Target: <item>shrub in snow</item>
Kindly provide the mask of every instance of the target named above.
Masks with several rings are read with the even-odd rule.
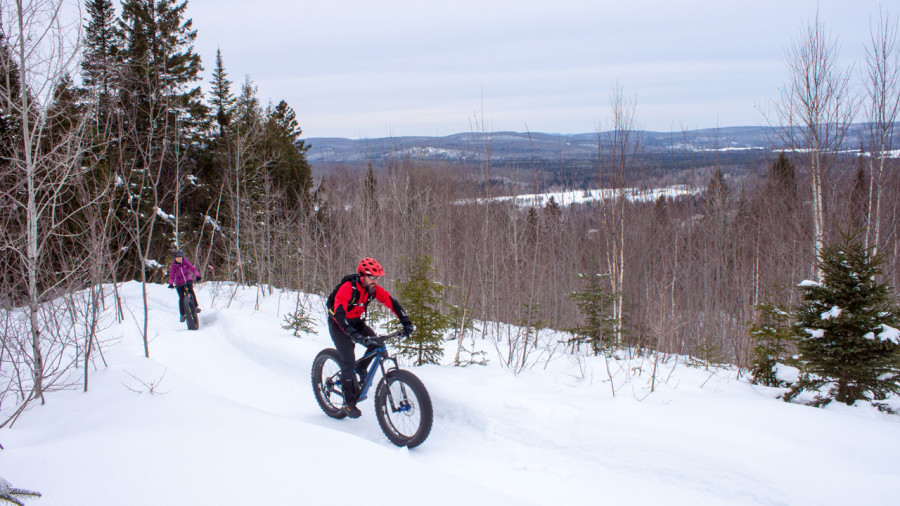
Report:
[[[900,394],[900,337],[896,331],[898,310],[897,304],[887,283],[878,281],[880,256],[873,257],[854,236],[842,235],[841,242],[827,246],[823,251],[821,265],[824,278],[821,283],[805,283],[801,284],[802,300],[796,311],[793,332],[798,341],[801,374],[799,380],[785,396],[785,400],[791,400],[804,391],[816,392],[814,405],[824,405],[834,400],[848,404],[861,400],[870,402],[881,409],[889,410],[886,403],[881,402],[891,394]]]
[[[307,309],[298,300],[296,311],[287,313],[284,318],[284,325],[281,327],[286,330],[291,330],[294,336],[301,337],[301,333],[310,334],[315,332],[314,320]]]

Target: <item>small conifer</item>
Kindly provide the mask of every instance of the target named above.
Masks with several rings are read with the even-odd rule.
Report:
[[[755,307],[760,312],[759,320],[750,327],[750,336],[754,344],[752,352],[751,375],[753,383],[774,387],[785,386],[783,381],[777,377],[777,364],[789,362],[788,351],[788,346],[793,340],[793,335],[791,323],[792,316],[790,310],[771,303],[764,303]]]
[[[879,280],[881,257],[872,255],[855,236],[843,234],[840,241],[823,249],[820,267],[824,275],[822,283],[808,281],[801,284],[803,290],[802,301],[797,310],[794,333],[799,339],[801,370],[800,380],[786,396],[785,400],[791,400],[804,390],[818,393],[813,405],[824,405],[834,400],[848,405],[860,400],[866,400],[882,409],[888,409],[882,401],[891,393],[900,394],[900,334],[897,330],[898,307],[888,284]]]
[[[432,364],[440,363],[443,353],[442,345],[444,333],[452,327],[451,318],[440,311],[440,303],[445,287],[441,284],[432,280],[430,276],[433,270],[431,256],[421,255],[412,260],[407,272],[408,280],[396,282],[399,298],[416,329],[411,337],[398,344],[398,355],[412,358],[415,365]]]
[[[616,320],[612,315],[612,306],[615,300],[615,296],[604,289],[604,281],[609,278],[609,274],[595,275],[579,274],[579,278],[585,283],[584,289],[568,296],[575,301],[584,318],[583,323],[573,328],[569,329],[573,336],[570,341],[573,345],[588,344],[595,355],[599,355],[604,349],[615,345],[615,326]]]

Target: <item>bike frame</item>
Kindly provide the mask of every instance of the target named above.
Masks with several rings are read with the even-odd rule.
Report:
[[[376,372],[380,367],[382,374],[386,375],[387,371],[398,367],[395,359],[387,355],[386,345],[382,344],[381,345],[365,354],[357,363],[372,358],[372,360],[363,383],[360,387],[360,393],[356,402],[364,401],[367,397],[368,392],[375,380]],[[384,365],[386,361],[393,361],[393,367],[385,368]]]
[[[360,392],[358,396],[357,402],[362,402],[367,398],[367,394],[375,379],[376,374],[376,370],[381,369],[382,375],[386,377],[387,372],[399,368],[396,359],[390,356],[387,351],[386,340],[383,340],[380,345],[364,354],[364,356],[356,361],[357,364],[372,357],[372,361],[369,367],[363,383],[360,387]],[[387,361],[393,362],[392,366],[384,367]]]

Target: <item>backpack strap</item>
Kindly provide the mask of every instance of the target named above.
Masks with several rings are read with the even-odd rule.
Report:
[[[334,308],[335,298],[338,291],[346,282],[351,282],[352,293],[347,308],[348,310],[360,300],[360,293],[357,285],[359,280],[359,274],[351,274],[344,277],[337,285],[327,299],[326,304],[327,309],[330,316],[334,316]]]

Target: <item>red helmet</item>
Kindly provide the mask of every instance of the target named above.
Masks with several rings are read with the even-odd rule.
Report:
[[[361,260],[358,266],[357,270],[359,274],[363,275],[372,276],[376,276],[380,277],[385,275],[384,270],[378,262],[372,258],[366,257]]]

